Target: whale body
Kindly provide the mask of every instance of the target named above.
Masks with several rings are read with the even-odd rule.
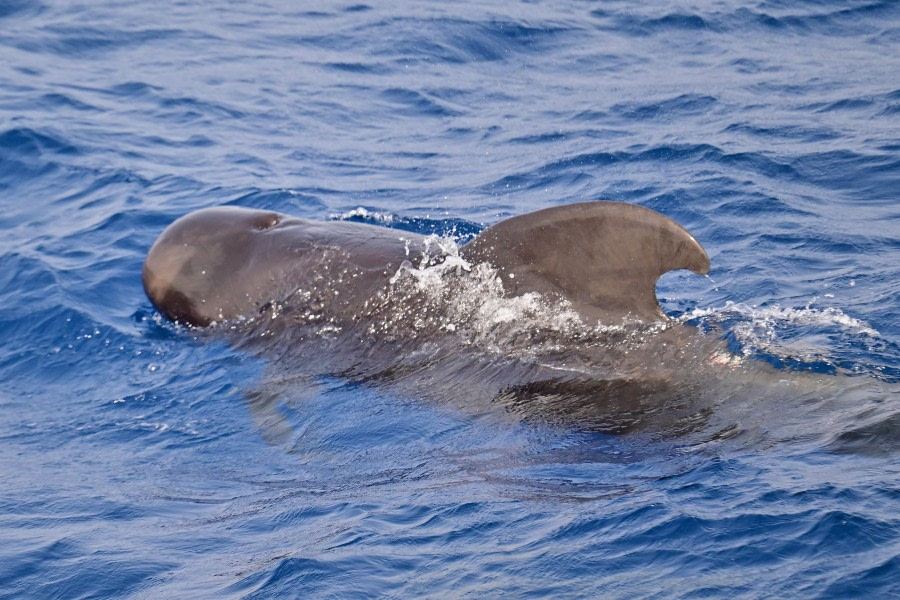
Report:
[[[430,248],[426,236],[361,223],[312,221],[275,212],[234,207],[200,209],[177,220],[162,233],[151,248],[143,267],[143,285],[152,303],[164,316],[192,327],[253,316],[274,302],[288,302],[297,291],[315,287],[322,297],[323,310],[340,319],[363,317],[366,302],[387,286],[403,263],[428,254]],[[587,202],[551,208],[508,219],[490,227],[459,249],[460,256],[471,263],[487,263],[496,269],[508,297],[537,293],[546,297],[564,300],[588,323],[614,323],[629,318],[647,323],[665,318],[655,296],[655,284],[663,273],[682,268],[706,275],[710,267],[707,253],[688,231],[664,215],[644,207],[616,202]]]
[[[390,393],[448,404],[466,413],[618,434],[638,431],[699,445],[722,440],[756,446],[768,439],[804,436],[819,422],[865,412],[897,388],[871,379],[783,370],[730,352],[720,332],[706,331],[664,317],[653,290],[659,275],[678,268],[706,274],[710,266],[706,252],[685,229],[656,211],[624,203],[591,202],[546,209],[500,221],[451,253],[427,236],[359,223],[311,221],[270,211],[230,207],[205,208],[180,218],[163,231],[150,250],[143,266],[143,285],[161,315],[190,327],[197,336],[225,335],[232,346],[264,358],[266,373],[243,394],[250,414],[266,441],[286,444],[294,433],[289,410],[332,379],[390,389]],[[768,417],[776,406],[779,416],[777,432]],[[825,440],[840,450],[845,442]]]
[[[682,325],[668,326],[655,296],[655,283],[662,274],[679,268],[706,274],[711,264],[702,246],[681,226],[660,213],[639,206],[613,202],[588,202],[546,209],[500,221],[449,255],[431,237],[362,223],[308,220],[270,211],[231,207],[206,208],[183,216],[166,228],[150,249],[143,268],[143,285],[152,303],[165,317],[203,332],[226,332],[233,346],[264,357],[270,367],[266,382],[246,395],[249,408],[263,431],[282,421],[278,398],[298,396],[298,389],[284,390],[285,382],[300,378],[302,390],[312,387],[316,378],[338,376],[345,380],[387,385],[404,394],[448,402],[476,413],[493,406],[528,419],[557,420],[606,431],[623,432],[644,424],[645,417],[675,421],[698,410],[694,397],[683,398],[694,386],[672,379],[672,373],[699,372],[722,347],[721,340]]]

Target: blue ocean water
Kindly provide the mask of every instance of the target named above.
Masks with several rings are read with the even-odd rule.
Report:
[[[719,1],[446,3],[197,3],[0,1],[0,405],[0,597],[125,597],[900,597],[900,4],[889,0],[755,0],[739,6]],[[515,418],[472,399],[462,384],[457,402],[440,402],[336,374],[312,377],[285,366],[159,319],[140,287],[144,254],[166,224],[195,208],[226,204],[272,209],[315,219],[352,219],[425,233],[469,236],[504,217],[587,199],[628,201],[661,211],[687,227],[711,254],[711,278],[678,273],[665,276],[657,290],[667,313],[722,338],[736,356],[773,367],[773,380],[726,392],[696,433],[669,436],[653,430],[617,435]],[[249,399],[275,378],[280,430]],[[799,386],[796,395],[768,392],[782,378]]]

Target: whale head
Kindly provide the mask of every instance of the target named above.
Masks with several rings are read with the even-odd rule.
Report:
[[[267,305],[285,302],[298,291],[308,292],[309,298],[327,301],[332,311],[353,312],[383,285],[409,255],[424,252],[423,237],[365,224],[342,221],[314,221],[270,211],[233,207],[216,207],[198,210],[180,218],[163,231],[150,250],[143,266],[143,285],[150,300],[163,316],[183,324],[198,326],[257,315]]]
[[[169,226],[154,243],[145,260],[142,272],[143,286],[153,305],[168,318],[186,324],[203,326],[253,312],[270,299],[289,274],[286,258],[302,249],[284,241],[290,241],[289,231],[304,226],[304,220],[271,211],[231,207],[214,207],[193,212],[180,218]]]

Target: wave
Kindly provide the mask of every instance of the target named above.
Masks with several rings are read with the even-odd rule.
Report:
[[[780,3],[764,3],[757,8],[741,7],[733,11],[713,10],[699,12],[666,12],[649,5],[642,11],[627,12],[598,9],[590,12],[602,29],[633,36],[644,36],[674,34],[697,35],[739,35],[755,31],[775,32],[802,35],[854,36],[880,33],[882,20],[897,16],[897,5],[887,0],[862,3],[858,6],[848,7],[843,2],[830,6],[826,3],[792,4],[779,6]]]

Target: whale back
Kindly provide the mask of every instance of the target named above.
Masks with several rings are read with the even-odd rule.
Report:
[[[700,274],[708,273],[710,266],[708,255],[702,247],[684,228],[660,213],[640,206],[616,202],[587,202],[546,209],[508,219],[488,228],[461,249],[462,256],[471,262],[488,262],[498,270],[506,290],[513,296],[535,291],[568,300],[586,320],[613,323],[629,318],[650,322],[665,318],[656,298],[655,285],[661,275],[672,270],[687,269]]]

